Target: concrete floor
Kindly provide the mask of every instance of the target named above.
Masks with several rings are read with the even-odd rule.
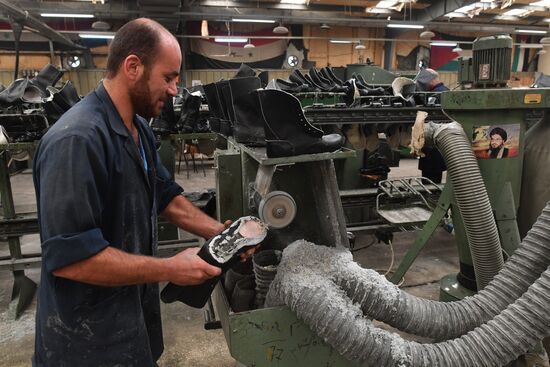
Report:
[[[162,304],[165,352],[159,362],[160,367],[184,366],[203,367],[234,367],[236,363],[229,353],[222,330],[206,331],[203,327],[203,310],[194,309],[182,304]],[[12,273],[8,271],[0,271],[0,366],[20,367],[29,366],[34,347],[34,318],[36,299],[18,320],[13,320],[10,304],[12,281]],[[452,235],[442,230],[438,230],[407,274],[402,288],[411,293],[429,299],[437,299],[439,292],[438,280],[448,273],[456,273],[458,269],[458,261]],[[34,210],[35,200],[31,174],[27,172],[12,176],[12,184],[18,212]],[[391,262],[391,251],[389,246],[377,243],[354,254],[357,261],[366,267],[384,270],[388,268]],[[213,170],[211,161],[207,164],[206,178],[200,169],[198,173],[191,172],[189,180],[184,172],[177,175],[176,179],[188,191],[199,191],[203,189],[215,187]],[[405,252],[415,239],[417,232],[397,233],[393,242],[395,254],[394,267],[398,265]],[[409,176],[418,174],[415,160],[402,160],[400,168],[392,169],[392,176]],[[22,237],[22,248],[24,253],[39,251],[38,235]],[[372,235],[358,233],[357,238],[356,249],[372,242]],[[32,280],[39,281],[39,269],[30,269],[25,272]],[[7,243],[0,241],[0,255],[8,254]]]

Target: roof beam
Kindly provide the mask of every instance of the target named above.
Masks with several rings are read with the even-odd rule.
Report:
[[[472,4],[478,2],[474,0],[436,0],[432,1],[430,6],[412,14],[412,20],[416,22],[426,23],[438,18],[446,14],[454,11],[464,6]]]

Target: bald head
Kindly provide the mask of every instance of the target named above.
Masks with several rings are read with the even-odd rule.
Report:
[[[176,39],[169,31],[156,21],[146,18],[138,18],[127,23],[118,30],[110,46],[107,63],[107,77],[111,78],[116,75],[123,61],[130,55],[136,55],[147,69],[154,63],[159,50],[162,45],[174,46],[179,47]]]

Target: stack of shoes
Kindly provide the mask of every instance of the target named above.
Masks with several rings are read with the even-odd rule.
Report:
[[[198,132],[204,132],[208,131],[208,127],[204,128],[200,122],[200,109],[202,102],[202,98],[199,92],[191,94],[186,88],[182,92],[182,97],[181,112],[176,125],[176,130],[184,134]]]
[[[389,95],[388,91],[384,87],[376,86],[372,86],[367,83],[361,74],[355,74],[355,72],[352,76],[355,81],[357,87],[361,96],[374,96]]]
[[[155,133],[162,136],[178,132],[176,131],[176,115],[174,109],[173,98],[169,97],[166,101],[163,107],[159,116],[155,117],[152,121],[150,126]]]
[[[268,157],[285,157],[303,154],[311,154],[336,151],[341,148],[344,142],[344,138],[338,134],[334,134],[324,135],[323,131],[311,125],[304,115],[302,108],[298,99],[292,95],[286,92],[278,90],[269,90],[257,90],[256,93],[259,99],[260,111],[263,118],[267,147],[266,152]]]

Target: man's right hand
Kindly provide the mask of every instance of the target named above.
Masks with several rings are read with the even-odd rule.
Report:
[[[206,280],[221,274],[221,269],[209,264],[200,258],[197,254],[200,248],[191,248],[183,251],[168,259],[170,264],[169,269],[170,273],[168,275],[169,281],[178,285],[195,285],[203,283]]]

